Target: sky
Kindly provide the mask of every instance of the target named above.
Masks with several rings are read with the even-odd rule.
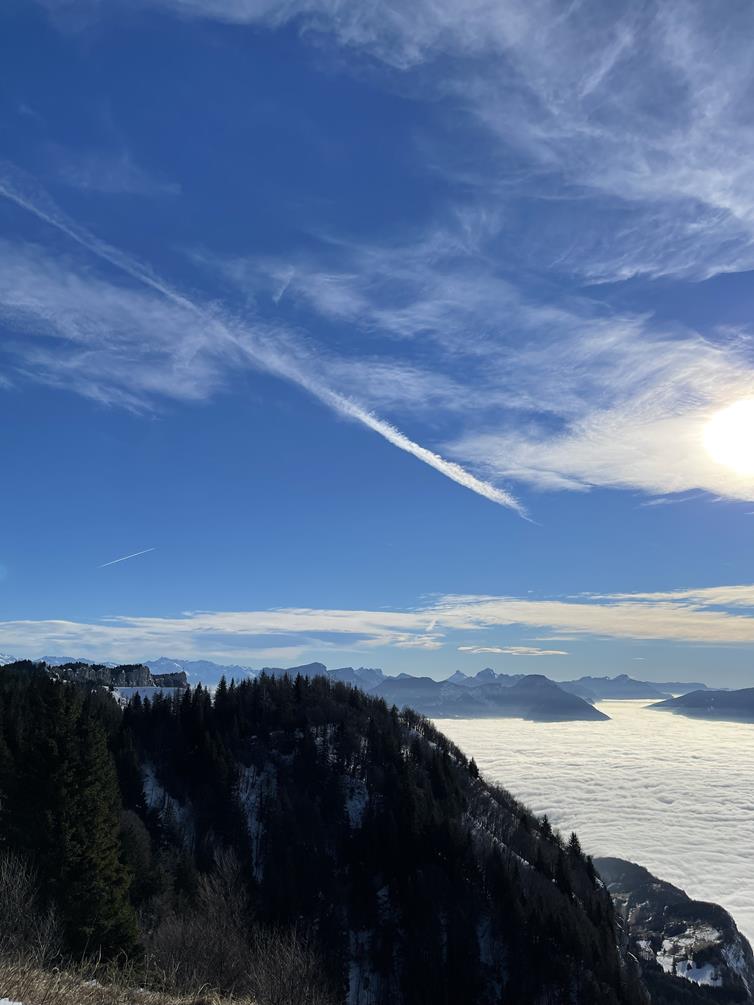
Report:
[[[0,11],[0,398],[3,422],[0,518],[0,651],[22,656],[68,655],[111,660],[202,657],[256,667],[313,661],[445,677],[456,669],[546,673],[556,679],[626,672],[644,679],[690,679],[730,686],[753,684],[754,604],[754,138],[751,4],[687,2],[420,0],[405,4],[333,0],[6,0]]]

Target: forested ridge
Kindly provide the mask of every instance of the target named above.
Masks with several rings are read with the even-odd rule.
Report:
[[[220,684],[213,697],[202,687],[119,706],[105,687],[67,683],[38,664],[18,663],[0,669],[0,836],[4,853],[24,855],[37,874],[40,912],[53,907],[60,932],[60,953],[171,957],[175,979],[244,988],[246,952],[292,939],[322,988],[335,1001],[428,1003],[630,1003],[646,1001],[640,980],[619,947],[622,938],[609,897],[574,834],[567,842],[506,792],[480,778],[475,764],[422,717],[323,678],[261,678]]]

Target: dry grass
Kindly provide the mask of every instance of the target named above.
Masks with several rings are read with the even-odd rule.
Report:
[[[270,930],[248,925],[249,910],[239,861],[227,852],[218,854],[214,872],[199,879],[196,904],[181,911],[165,910],[156,926],[145,938],[145,954],[133,960],[64,962],[61,933],[54,911],[39,912],[36,875],[23,859],[9,853],[0,854],[0,997],[30,1005],[258,1005],[336,1005],[324,984],[321,962],[311,943],[292,929]]]
[[[33,960],[19,958],[15,960],[0,960],[0,996],[29,1005],[257,1005],[251,998],[221,996],[206,987],[189,996],[180,996],[159,991],[151,991],[139,986],[139,976],[143,981],[144,976],[92,964],[79,970],[43,969]]]

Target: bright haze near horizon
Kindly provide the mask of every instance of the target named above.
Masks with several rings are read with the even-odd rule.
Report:
[[[454,671],[544,672],[557,680],[602,673],[740,686],[751,684],[754,631],[754,237],[753,8],[747,4],[417,0],[402,4],[309,0],[9,0],[0,11],[0,384],[4,414],[0,650],[22,656],[61,654],[122,661],[164,656],[263,666],[318,660],[443,677]]]

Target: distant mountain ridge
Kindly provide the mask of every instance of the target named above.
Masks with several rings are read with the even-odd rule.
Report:
[[[569,694],[543,675],[498,675],[489,668],[482,671],[475,678],[464,683],[458,683],[402,674],[396,677],[388,677],[379,669],[349,667],[328,671],[324,664],[316,662],[292,668],[263,668],[262,673],[274,677],[324,677],[357,686],[399,708],[410,707],[425,715],[437,718],[452,717],[519,717],[536,721],[605,720],[609,717],[576,695]]]
[[[718,719],[733,721],[754,722],[754,687],[735,690],[699,690],[650,705],[653,710],[665,710],[692,717]]]
[[[542,721],[601,720],[609,717],[591,706],[602,700],[648,700],[661,701],[679,693],[695,692],[717,694],[701,683],[639,681],[626,674],[600,677],[587,676],[567,681],[554,681],[540,674],[505,674],[487,667],[470,676],[459,669],[443,681],[402,673],[391,677],[380,668],[347,666],[330,669],[320,661],[288,667],[264,667],[256,669],[236,664],[221,664],[208,660],[191,660],[162,656],[142,661],[153,679],[148,685],[146,675],[136,684],[125,684],[121,676],[119,686],[154,686],[158,678],[161,687],[197,685],[216,687],[222,678],[238,682],[263,674],[278,678],[285,676],[324,677],[374,693],[399,706],[410,705],[425,714],[437,717],[472,717],[515,716]],[[114,663],[50,656],[42,660],[50,667],[72,666],[117,669]],[[16,662],[13,656],[0,654],[0,665]],[[99,670],[99,682],[108,682],[107,674]],[[735,694],[721,690],[719,694]],[[732,717],[748,718],[747,714]],[[545,689],[544,680],[551,686]]]
[[[370,692],[399,707],[409,706],[433,718],[456,717],[513,717],[539,721],[592,721],[605,720],[609,717],[578,696],[566,693],[556,684],[542,675],[526,675],[509,684],[495,680],[472,687],[446,682],[439,682],[427,677],[402,679],[388,678]]]
[[[630,677],[626,674],[622,674],[615,677],[597,677],[587,676],[574,680],[562,682],[560,686],[571,693],[577,694],[589,701],[612,700],[649,699],[659,699],[670,697],[671,693],[663,684],[637,680]]]
[[[574,680],[558,682],[563,689],[579,695],[590,701],[646,699],[661,699],[670,697],[674,694],[707,689],[707,685],[697,682],[687,682],[671,681],[653,682],[638,680],[624,673],[613,677],[606,676],[602,677],[584,676]]]
[[[226,665],[218,664],[208,660],[195,660],[173,659],[162,656],[156,659],[148,659],[143,661],[153,674],[162,675],[174,673],[184,673],[189,683],[194,685],[200,683],[211,686],[219,683],[220,679],[224,676],[228,681],[233,678],[239,681],[255,675],[257,671],[238,665]]]
[[[511,686],[526,676],[525,674],[520,674],[510,675],[496,672],[491,668],[487,667],[473,676],[466,675],[463,671],[458,670],[447,679],[445,683],[451,683],[466,687],[474,688],[485,684],[496,683],[506,686]]]
[[[637,680],[624,673],[613,677],[607,676],[600,677],[586,676],[577,679],[564,681],[555,681],[558,687],[591,702],[604,700],[661,699],[670,697],[674,694],[707,689],[707,685],[697,682],[652,682]],[[448,678],[446,682],[473,688],[492,682],[511,686],[523,678],[523,674],[510,675],[496,672],[490,668],[485,668],[472,677],[458,670]]]

